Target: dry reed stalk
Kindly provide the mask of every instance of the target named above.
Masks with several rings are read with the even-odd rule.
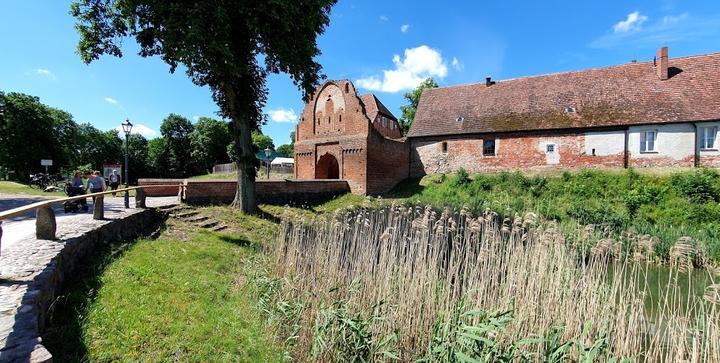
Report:
[[[447,209],[439,213],[427,207],[392,206],[376,210],[362,209],[345,214],[337,214],[329,221],[284,221],[273,254],[272,272],[284,279],[282,298],[303,300],[307,306],[297,347],[300,356],[306,358],[312,344],[312,325],[320,307],[339,301],[366,316],[379,313],[384,317],[372,326],[372,333],[378,336],[399,332],[397,346],[403,361],[419,359],[427,350],[436,321],[447,318],[462,300],[467,308],[488,311],[513,310],[513,321],[494,339],[506,345],[522,338],[542,335],[561,325],[563,340],[580,339],[590,346],[607,334],[609,354],[649,361],[720,361],[720,348],[718,344],[720,315],[712,300],[705,301],[690,296],[683,302],[677,283],[677,273],[669,280],[662,300],[655,302],[658,315],[649,317],[643,312],[649,287],[644,277],[649,265],[635,264],[622,257],[620,242],[606,236],[593,246],[590,259],[584,262],[582,253],[568,245],[554,224],[538,225],[536,215],[501,219],[490,210],[475,218],[464,209],[456,213]],[[670,251],[679,270],[685,271],[694,251],[690,241],[682,240]],[[636,252],[646,257],[653,251],[656,239],[633,236]],[[546,353],[544,343],[532,347],[540,358]],[[592,242],[593,230],[585,230],[579,237]]]

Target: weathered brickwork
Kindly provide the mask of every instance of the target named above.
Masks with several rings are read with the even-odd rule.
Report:
[[[353,192],[359,194],[377,194],[388,190],[408,176],[409,155],[406,143],[402,140],[396,118],[372,95],[358,96],[352,82],[346,80],[329,81],[322,85],[306,105],[296,129],[295,156],[295,176],[297,180],[320,179],[345,179]]]
[[[545,133],[543,134],[509,135],[487,135],[475,137],[470,136],[445,138],[440,137],[411,139],[411,175],[415,177],[427,174],[452,172],[462,168],[470,172],[483,172],[492,171],[590,167],[623,167],[624,153],[605,155],[593,155],[586,152],[584,133],[555,134]],[[485,153],[483,149],[484,140],[495,140],[495,153]]]
[[[301,204],[335,196],[349,191],[348,183],[342,180],[289,180],[285,181],[256,181],[256,198],[259,203],[282,204]],[[186,189],[185,196],[185,201],[189,203],[224,202],[231,202],[235,195],[237,186],[236,182],[231,180],[185,180]]]

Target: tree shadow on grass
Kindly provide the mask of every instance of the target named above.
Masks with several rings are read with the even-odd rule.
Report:
[[[85,362],[89,360],[87,347],[84,341],[83,336],[88,310],[96,298],[98,292],[102,285],[101,277],[106,268],[114,261],[122,256],[125,251],[135,242],[122,242],[102,243],[97,245],[94,251],[83,258],[78,262],[72,276],[68,276],[61,290],[49,309],[46,327],[42,334],[43,344],[53,356],[53,360],[57,362]]]
[[[419,195],[425,188],[425,186],[421,185],[420,182],[423,178],[414,178],[412,179],[407,179],[400,183],[389,192],[385,196],[389,198],[407,198]]]

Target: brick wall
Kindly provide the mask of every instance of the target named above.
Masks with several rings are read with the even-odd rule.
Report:
[[[256,196],[259,203],[280,204],[301,204],[330,198],[350,191],[348,183],[342,180],[288,180],[284,181],[256,181]],[[237,186],[235,181],[221,180],[187,180],[185,199],[189,203],[221,202],[225,203],[233,201]]]
[[[408,143],[404,140],[395,140],[386,138],[373,131],[369,136],[368,140],[367,163],[367,173],[366,194],[381,194],[387,192],[400,182],[409,177],[409,154]]]
[[[470,172],[513,170],[593,167],[623,167],[624,155],[622,151],[614,153],[593,155],[586,150],[584,133],[575,132],[562,134],[542,133],[519,135],[492,135],[421,138],[413,138],[410,145],[411,161],[411,176],[416,177],[427,174],[452,172],[462,168]],[[483,138],[495,140],[495,155],[485,155],[483,151]],[[447,152],[443,152],[443,143],[446,143]],[[552,145],[552,151],[549,151],[548,145]]]
[[[173,196],[177,196],[180,188],[173,186],[170,187],[163,187],[149,188],[145,189],[147,197]],[[138,186],[163,185],[175,185],[182,184],[186,179],[138,179]]]

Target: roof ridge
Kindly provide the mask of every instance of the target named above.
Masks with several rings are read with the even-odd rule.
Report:
[[[605,70],[622,67],[635,66],[652,63],[652,61],[643,61],[641,62],[632,62],[607,66],[603,66],[584,69],[579,70],[563,71],[540,74],[515,77],[504,79],[493,80],[494,82],[501,83],[519,80],[538,78],[561,75],[580,73],[595,71]],[[688,59],[715,56],[720,56],[720,52],[713,52],[704,54],[675,57],[669,58],[669,61],[676,60]],[[430,90],[437,90],[453,88],[468,87],[485,84],[485,82],[473,82],[471,83],[467,83],[455,85],[433,88],[428,89]]]

